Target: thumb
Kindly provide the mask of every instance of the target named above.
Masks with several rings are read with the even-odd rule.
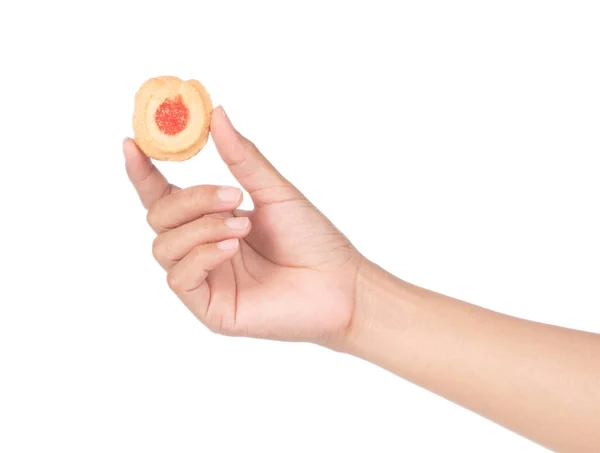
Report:
[[[235,178],[249,194],[256,206],[269,204],[301,198],[302,196],[296,188],[280,174],[252,142],[240,134],[233,126],[222,106],[218,106],[213,111],[211,121],[211,135],[221,157]]]
[[[126,172],[138,195],[144,207],[147,208],[160,198],[180,189],[171,184],[146,155],[141,152],[134,140],[130,138],[126,138],[123,143],[123,151],[125,159]]]

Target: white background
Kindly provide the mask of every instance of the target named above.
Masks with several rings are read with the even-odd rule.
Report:
[[[391,452],[540,452],[544,449],[366,362],[309,345],[217,337],[202,326],[167,288],[164,273],[151,257],[152,232],[124,171],[120,142],[131,130],[133,95],[144,79],[165,74],[201,80],[217,104],[224,104],[234,123],[370,258],[409,282],[509,314],[579,329],[600,331],[600,241],[598,157],[600,150],[600,11],[597,1],[470,1],[340,2],[170,1],[156,2],[2,2],[0,9],[0,152],[2,278],[0,286],[0,452],[307,452],[356,451]],[[210,141],[204,151],[185,164],[158,164],[173,182],[182,186],[205,183],[234,184]]]

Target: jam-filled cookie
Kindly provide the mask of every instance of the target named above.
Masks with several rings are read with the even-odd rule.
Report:
[[[181,161],[189,159],[198,153],[204,146],[208,139],[213,108],[211,98],[203,85],[196,80],[189,80],[185,81],[173,76],[162,76],[146,80],[135,95],[135,107],[133,118],[134,139],[139,147],[147,156],[157,160],[172,161]]]

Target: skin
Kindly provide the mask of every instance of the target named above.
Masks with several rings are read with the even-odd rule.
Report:
[[[201,185],[182,189],[170,184],[130,138],[124,141],[127,174],[147,211],[147,221],[157,234],[153,244],[153,256],[165,270],[169,286],[196,317],[213,332],[233,336],[247,336],[288,341],[312,342],[369,361],[556,452],[600,452],[600,335],[515,318],[421,288],[397,278],[363,256],[333,224],[269,163],[254,145],[234,128],[221,106],[212,115],[211,134],[220,155],[238,182],[251,196],[255,209],[250,212],[239,211],[243,193],[237,188]]]

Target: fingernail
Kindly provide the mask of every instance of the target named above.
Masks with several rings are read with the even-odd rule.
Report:
[[[222,114],[226,120],[230,121],[228,116],[223,106],[222,105],[218,106],[221,108]]]
[[[126,141],[124,142],[123,151],[123,155],[126,162],[131,158],[132,154],[133,154],[130,145],[129,147]]]
[[[228,239],[217,243],[217,247],[222,250],[231,250],[237,248],[238,244],[238,239]]]
[[[225,224],[228,228],[233,229],[246,229],[249,223],[249,219],[245,217],[230,217],[225,220]]]
[[[223,106],[220,106],[223,118],[233,130],[237,132],[237,130],[233,125],[228,115]]]
[[[126,159],[127,160],[133,156],[136,152],[135,146],[135,142],[132,143],[132,139],[131,139],[127,137],[123,140],[123,153]]]
[[[237,202],[240,198],[241,194],[241,190],[237,188],[231,187],[220,187],[217,193],[219,200],[226,203],[230,203]]]

